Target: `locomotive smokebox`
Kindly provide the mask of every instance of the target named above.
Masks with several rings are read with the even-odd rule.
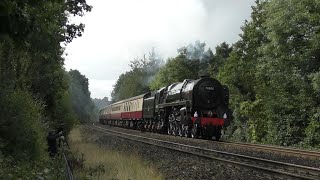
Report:
[[[198,81],[197,80],[193,89],[194,103],[194,105],[200,108],[209,109],[215,108],[221,104],[222,96],[223,90],[221,85],[220,82],[214,79],[210,78],[206,77],[208,78],[203,78]]]

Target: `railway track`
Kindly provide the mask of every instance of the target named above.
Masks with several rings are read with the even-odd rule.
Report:
[[[95,130],[104,133],[119,137],[130,140],[163,148],[180,152],[202,157],[219,161],[230,164],[234,166],[239,166],[253,169],[261,171],[267,174],[273,178],[274,177],[289,179],[320,179],[320,169],[316,168],[298,165],[276,161],[254,157],[247,156],[238,154],[221,151],[183,144],[151,138],[116,131],[94,125],[92,126],[87,126],[87,128]]]
[[[222,142],[214,142],[217,143],[226,145],[230,145],[238,147],[251,148],[256,150],[260,150],[272,152],[275,152],[283,154],[301,157],[313,158],[320,159],[320,152],[316,151],[310,151],[299,149],[290,148],[273,146],[268,145],[256,144],[244,143],[230,142],[226,142],[220,141]]]

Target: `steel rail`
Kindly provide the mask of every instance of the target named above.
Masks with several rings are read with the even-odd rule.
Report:
[[[320,151],[316,151],[306,150],[295,148],[286,147],[267,145],[261,144],[243,143],[239,142],[221,141],[213,141],[213,143],[215,143],[233,146],[238,147],[251,148],[255,148],[253,149],[269,152],[275,152],[283,154],[295,156],[300,157],[304,157],[312,159],[320,159]],[[208,140],[200,139],[196,139],[199,141],[203,141],[208,142]]]
[[[131,140],[164,148],[198,156],[216,160],[226,162],[238,166],[242,166],[247,168],[256,169],[272,175],[277,177],[295,179],[320,179],[320,169],[311,167],[304,166],[281,162],[243,155],[221,151],[183,144],[167,141],[145,137],[112,130],[93,125],[94,127],[86,126],[89,128],[100,132],[109,134],[120,137],[126,139]]]
[[[316,151],[311,151],[299,149],[284,147],[274,146],[259,144],[241,143],[237,142],[219,141],[221,142],[216,141],[215,143],[229,145],[233,145],[237,147],[238,146],[257,149],[258,150],[267,150],[269,151],[283,153],[297,156],[302,157],[316,158],[320,158],[320,152]]]

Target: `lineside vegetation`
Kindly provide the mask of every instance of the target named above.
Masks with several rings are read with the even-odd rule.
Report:
[[[65,127],[64,131],[67,133],[75,123],[78,123],[77,118],[88,121],[91,117],[80,118],[75,115],[76,109],[73,105],[78,103],[75,99],[73,94],[77,91],[82,91],[86,92],[82,87],[87,88],[85,82],[79,85],[75,83],[80,79],[87,79],[83,76],[78,78],[74,76],[75,72],[66,72],[63,66],[64,62],[63,54],[64,52],[64,46],[71,42],[73,39],[81,36],[84,29],[84,24],[75,24],[68,21],[69,16],[82,16],[87,12],[91,11],[91,6],[87,4],[85,0],[64,0],[36,1],[14,0],[1,0],[0,5],[0,20],[1,24],[0,29],[0,177],[6,179],[53,179],[58,177],[61,172],[53,173],[52,169],[59,169],[48,156],[46,138],[49,129],[53,129],[64,123]],[[73,83],[73,89],[69,89],[71,81]]]
[[[155,169],[149,166],[138,157],[133,154],[125,154],[94,143],[98,139],[97,135],[90,134],[86,133],[81,133],[81,128],[76,128],[71,131],[69,140],[71,149],[78,163],[78,165],[74,167],[74,172],[76,177],[82,179],[89,176],[92,179],[136,179],[147,180],[152,179],[159,180],[163,178]]]
[[[197,41],[187,46],[178,49],[178,56],[168,59],[165,64],[156,68],[151,73],[148,71],[150,64],[161,64],[161,59],[154,58],[154,53],[145,62],[145,58],[135,60],[130,66],[131,70],[121,75],[115,85],[112,94],[112,100],[117,101],[138,95],[151,90],[155,90],[161,87],[177,82],[181,82],[185,79],[196,79],[202,74],[209,74],[230,88],[230,105],[233,111],[233,121],[226,134],[230,140],[263,143],[288,146],[299,146],[307,148],[320,148],[320,43],[320,0],[289,0],[285,1],[269,0],[257,0],[252,8],[251,19],[245,22],[241,29],[240,39],[232,45],[223,42],[215,48],[215,52],[208,48],[204,42]],[[150,76],[146,76],[147,71]]]

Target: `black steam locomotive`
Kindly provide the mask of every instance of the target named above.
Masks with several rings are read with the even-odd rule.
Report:
[[[182,82],[169,85],[158,90],[118,102],[107,106],[100,110],[100,122],[115,125],[128,127],[171,135],[191,137],[196,138],[200,137],[210,139],[214,136],[216,140],[219,140],[221,136],[221,129],[229,124],[228,108],[229,96],[229,92],[227,86],[221,84],[218,80],[206,76],[196,80],[189,80],[187,79]]]

